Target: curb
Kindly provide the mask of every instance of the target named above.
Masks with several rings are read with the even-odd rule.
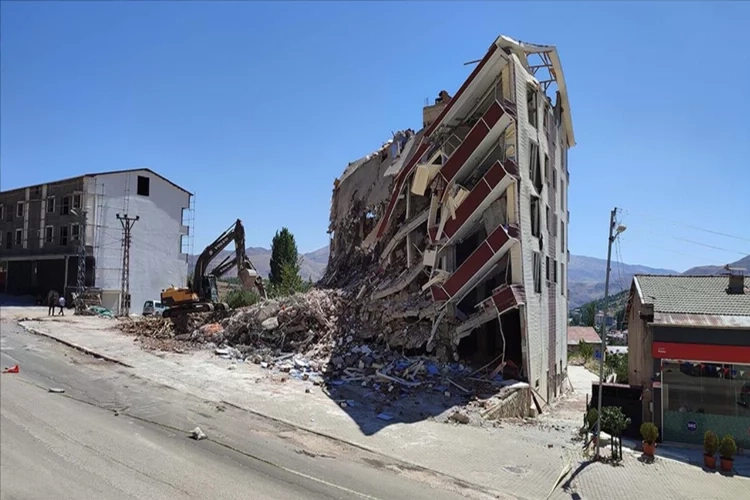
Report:
[[[26,331],[32,334],[41,336],[50,339],[91,356],[129,368],[135,368],[133,366],[115,358],[99,353],[87,348],[59,338],[32,328],[25,325],[19,321],[18,324]]]

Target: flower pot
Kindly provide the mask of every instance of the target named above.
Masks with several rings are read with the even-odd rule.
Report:
[[[716,465],[716,457],[713,455],[704,454],[704,464],[706,468],[711,469],[715,469]]]
[[[648,443],[644,441],[642,443],[643,452],[646,456],[650,457],[654,457],[655,452],[656,448],[656,443]]]
[[[720,466],[722,471],[727,472],[731,472],[733,469],[733,458],[730,458],[720,457]]]

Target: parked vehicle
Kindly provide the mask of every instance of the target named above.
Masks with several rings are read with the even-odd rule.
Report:
[[[144,303],[143,307],[142,316],[149,316],[162,317],[164,312],[166,309],[162,302],[158,301],[149,300]]]

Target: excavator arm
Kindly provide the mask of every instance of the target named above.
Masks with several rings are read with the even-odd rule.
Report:
[[[213,242],[205,248],[197,260],[194,271],[192,288],[204,301],[207,297],[206,283],[208,276],[220,277],[228,272],[231,267],[237,265],[239,278],[244,290],[256,290],[262,297],[266,297],[261,277],[245,253],[245,234],[244,227],[240,219],[238,219]],[[235,255],[226,258],[208,274],[208,267],[218,254],[234,241],[235,246]]]

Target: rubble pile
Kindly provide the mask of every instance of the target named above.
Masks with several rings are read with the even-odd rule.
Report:
[[[147,317],[143,317],[136,320],[124,320],[119,322],[118,326],[123,332],[139,336],[144,336],[152,338],[163,339],[174,337],[174,331],[172,321],[168,319]]]

